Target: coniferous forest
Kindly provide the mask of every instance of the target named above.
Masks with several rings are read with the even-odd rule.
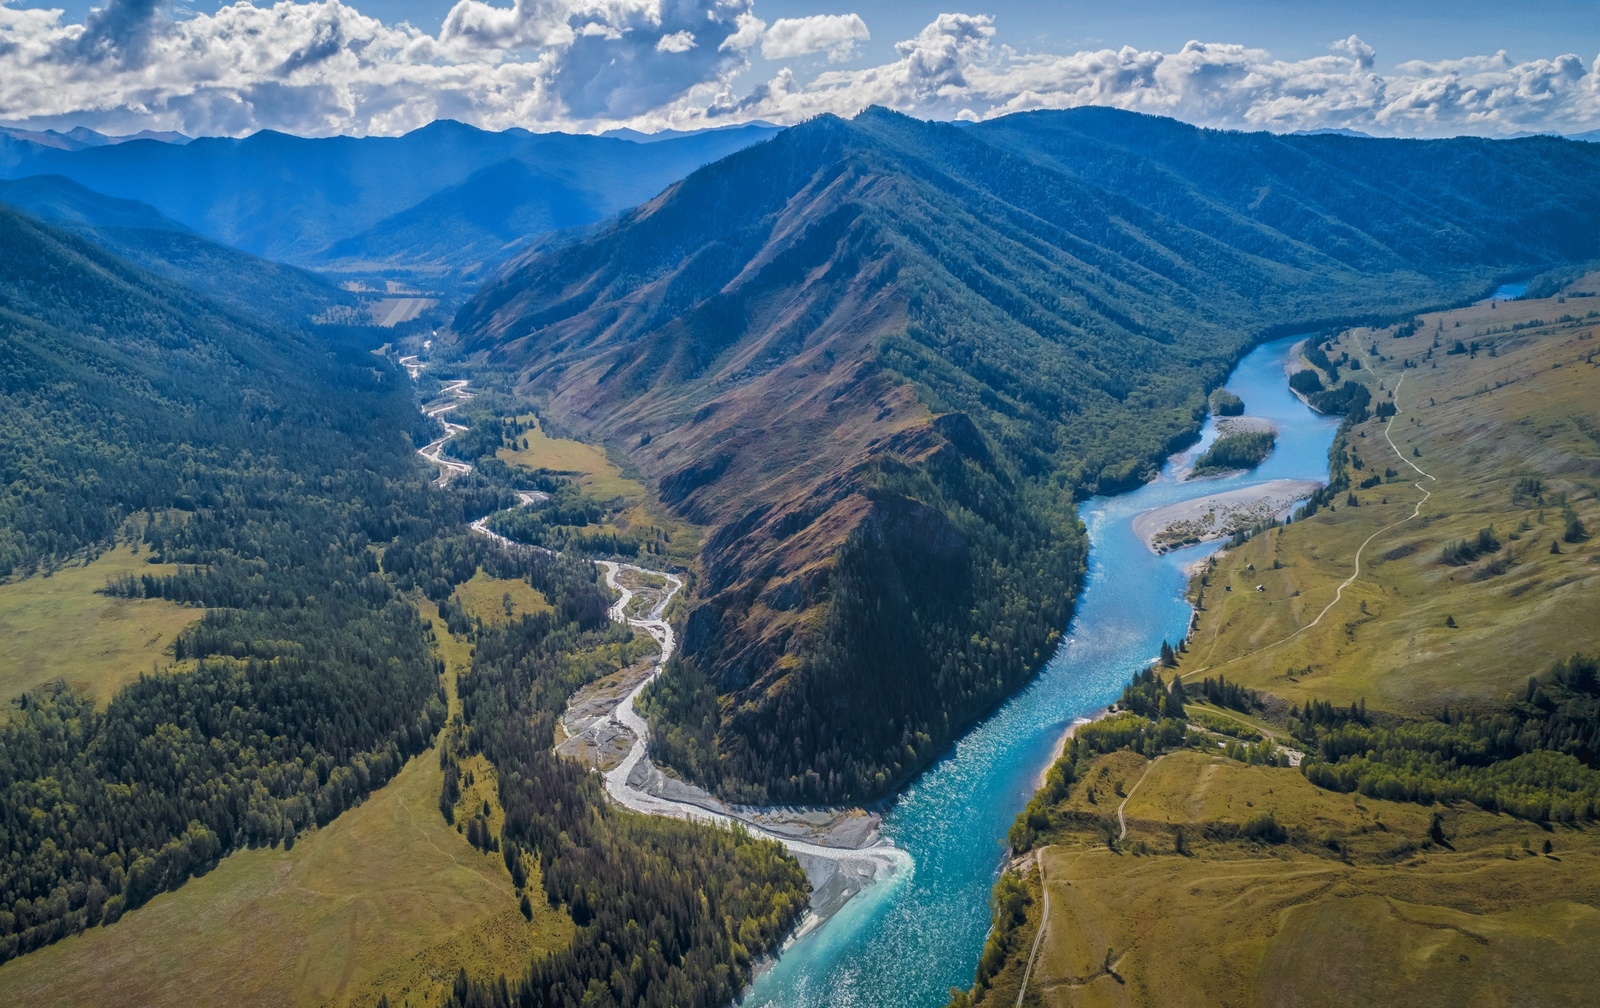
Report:
[[[1040,790],[1012,826],[989,936],[962,933],[959,901],[918,904],[936,879],[954,892],[1000,860],[1000,847],[965,843],[1013,789],[957,791],[913,830],[876,816],[975,727],[1036,746],[1055,726],[985,718],[1037,674],[1071,633],[1060,669],[1095,630],[1072,625],[1083,586],[1142,577],[1139,562],[1089,564],[1097,497],[1133,492],[1192,444],[1209,414],[1239,417],[1196,457],[1192,475],[1251,469],[1300,441],[1263,385],[1238,384],[1262,412],[1220,387],[1251,348],[1295,332],[1283,379],[1334,441],[1326,478],[1287,521],[1263,520],[1229,540],[1238,549],[1282,545],[1283,531],[1352,525],[1429,493],[1381,531],[1426,529],[1431,492],[1365,451],[1403,430],[1419,479],[1435,482],[1416,387],[1381,369],[1390,343],[1427,333],[1433,309],[1452,303],[1499,313],[1494,334],[1541,332],[1506,308],[1505,288],[1600,261],[1600,147],[1547,137],[1421,141],[1220,131],[1103,108],[924,122],[881,107],[691,144],[730,154],[656,193],[549,185],[557,203],[508,209],[533,167],[484,164],[470,183],[361,224],[359,201],[405,183],[363,138],[338,138],[353,166],[302,177],[333,179],[252,214],[277,183],[236,174],[232,240],[309,262],[365,263],[363,249],[438,253],[330,279],[269,262],[61,177],[0,187],[0,587],[35,624],[35,654],[69,636],[36,610],[94,574],[76,625],[163,619],[92,683],[52,678],[78,653],[18,683],[0,714],[0,981],[136,930],[179,904],[212,906],[213,887],[242,872],[301,868],[337,840],[369,874],[353,912],[447,899],[467,924],[406,921],[419,953],[358,950],[414,972],[381,972],[320,1000],[462,1008],[715,1008],[732,1003],[798,930],[816,888],[822,921],[863,885],[894,901],[883,932],[940,963],[976,957],[980,994],[1049,934],[1046,848],[1101,834],[1110,852],[1145,858],[1149,836],[1129,838],[1128,799],[1160,758],[1290,782],[1319,803],[1473,806],[1474,814],[1580,832],[1600,820],[1600,663],[1582,654],[1547,667],[1496,705],[1368,713],[1366,701],[1318,685],[1310,663],[1292,705],[1225,660],[1199,667],[1195,633],[1206,613],[1119,668],[1136,674],[1106,717],[1075,724]],[[1600,491],[1560,475],[1510,473],[1515,497],[1541,509],[1515,524],[1476,519],[1443,540],[1356,554],[1331,603],[1312,616],[1323,555],[1265,558],[1259,577],[1217,585],[1233,610],[1311,618],[1262,648],[1304,646],[1344,599],[1376,623],[1388,594],[1353,599],[1360,573],[1416,555],[1432,584],[1500,585],[1535,528],[1541,559],[1569,566],[1549,590],[1581,585]],[[1289,844],[1332,858],[1342,840],[1318,839],[1267,804],[1191,834],[1173,825],[1171,857],[1191,843]],[[314,146],[304,138],[106,138],[104,165]],[[587,144],[434,125],[421,141],[496,149],[514,139],[570,161]],[[1433,330],[1444,364],[1504,362],[1486,334]],[[804,997],[868,960],[835,944],[803,968]],[[1594,371],[1593,331],[1539,369],[1568,388]],[[666,146],[618,160],[665,171],[701,163]],[[1480,633],[1461,608],[1428,627],[1434,641]],[[263,942],[304,940],[326,917],[262,927]],[[510,231],[535,218],[584,225],[548,240]],[[70,134],[0,129],[0,152]],[[1126,986],[1109,948],[1094,979]],[[378,811],[411,815],[407,840]]]
[[[494,846],[527,853],[543,871],[544,897],[578,923],[577,941],[555,957],[533,961],[514,987],[522,1003],[712,1005],[728,1002],[746,981],[752,959],[771,950],[806,904],[805,876],[778,845],[697,825],[649,820],[607,807],[596,775],[552,753],[552,727],[568,696],[594,672],[570,653],[630,635],[609,622],[593,564],[532,551],[513,554],[464,529],[464,521],[516,503],[505,472],[475,473],[437,489],[406,432],[419,427],[411,380],[384,358],[294,331],[256,325],[78,240],[0,208],[6,430],[0,558],[13,579],[91,558],[119,540],[172,572],[117,577],[106,594],[168,600],[204,611],[174,642],[171,662],[122,689],[103,707],[61,685],[24,694],[0,735],[0,959],[9,959],[89,927],[115,925],[125,914],[247,846],[286,846],[339,816],[440,740],[446,699],[419,600],[440,604],[478,571],[528,580],[553,608],[498,630],[459,624],[478,639],[473,671],[460,684],[466,719],[443,753],[482,752],[499,767],[507,824]],[[460,1003],[495,1003],[505,989],[464,975],[456,993]]]

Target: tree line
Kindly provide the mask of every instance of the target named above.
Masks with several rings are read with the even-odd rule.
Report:
[[[627,638],[629,630],[607,622],[605,596],[593,580],[593,566],[564,557],[549,563],[542,589],[558,604],[558,612],[524,616],[506,626],[478,628],[472,667],[459,681],[463,715],[460,731],[448,736],[444,759],[451,764],[467,753],[481,753],[495,765],[505,822],[496,842],[502,851],[526,852],[539,866],[545,901],[568,912],[578,929],[570,947],[530,963],[520,977],[460,978],[452,995],[461,1006],[719,1006],[733,1000],[748,980],[754,959],[772,951],[803,910],[809,893],[804,874],[779,845],[743,833],[621,811],[605,802],[600,775],[554,753],[554,727],[571,694],[596,673],[575,658],[585,651]],[[454,804],[449,769],[440,808]]]

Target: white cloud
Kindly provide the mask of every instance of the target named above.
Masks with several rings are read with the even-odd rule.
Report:
[[[857,43],[871,38],[867,26],[859,15],[853,13],[841,15],[818,15],[801,18],[783,18],[774,22],[761,40],[761,52],[765,58],[773,60],[787,59],[827,51],[831,61],[843,61],[853,56]]]
[[[793,122],[827,111],[848,116],[873,103],[928,117],[982,119],[1020,110],[1103,105],[1167,115],[1203,125],[1274,130],[1341,126],[1386,135],[1504,134],[1525,131],[1579,132],[1600,127],[1600,61],[1568,54],[1517,62],[1504,53],[1380,68],[1377,52],[1354,36],[1334,42],[1325,55],[1290,62],[1244,44],[1191,42],[1175,52],[1112,48],[1064,54],[1017,51],[1002,43],[991,17],[945,13],[895,48],[895,58],[877,66],[838,66],[802,76],[787,67],[754,87],[741,79],[754,49],[775,60],[821,52],[842,61],[868,33],[854,13],[762,22],[751,0],[517,0],[504,8],[479,0],[457,0],[437,35],[371,18],[337,0],[252,5],[242,0],[208,14],[173,18],[161,0],[110,0],[81,24],[66,23],[61,11],[12,8],[0,0],[0,122],[36,127],[84,125],[127,133],[147,128],[236,135],[267,127],[309,135],[399,133],[445,116],[492,128],[519,126],[576,130],[686,128],[752,119]]]
[[[1284,131],[1341,126],[1386,135],[1428,136],[1467,133],[1498,135],[1528,131],[1575,132],[1600,126],[1600,59],[1587,65],[1575,54],[1515,63],[1504,54],[1432,63],[1402,63],[1389,74],[1376,69],[1376,52],[1355,35],[1331,44],[1329,55],[1294,61],[1277,60],[1267,51],[1238,44],[1192,42],[1172,53],[1123,47],[1070,54],[1021,53],[995,43],[995,26],[987,16],[944,14],[896,49],[900,59],[874,67],[823,72],[804,84],[787,71],[739,98],[724,92],[704,110],[680,111],[670,117],[674,124],[754,118],[790,122],[827,112],[849,116],[872,104],[935,118],[981,119],[1024,110],[1100,105],[1171,116],[1206,126]]]
[[[403,132],[441,117],[459,118],[491,129],[518,126],[596,127],[629,120],[725,86],[749,63],[742,49],[721,46],[747,29],[752,0],[519,0],[508,8],[471,0],[456,2],[436,37],[405,24],[386,25],[337,0],[255,6],[242,0],[211,13],[175,19],[155,0],[112,0],[85,25],[65,23],[60,12],[0,8],[0,121],[46,125],[83,124],[106,129],[179,129],[187,133],[243,134],[265,127],[306,134]]]
[[[657,42],[655,47],[657,52],[678,53],[686,52],[697,46],[694,34],[686,30],[682,30],[669,35],[662,36]]]
[[[721,49],[743,52],[753,48],[758,44],[767,26],[765,22],[752,14],[742,13],[737,16],[736,21],[737,30],[722,43]]]

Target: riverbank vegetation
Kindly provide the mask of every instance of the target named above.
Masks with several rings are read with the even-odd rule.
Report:
[[[533,960],[509,988],[515,1002],[555,1006],[605,1004],[715,1008],[733,999],[747,982],[753,959],[772,951],[803,910],[808,892],[803,872],[778,844],[742,833],[616,810],[604,801],[600,776],[553,752],[555,726],[572,693],[598,675],[594,665],[571,657],[626,639],[631,633],[606,619],[607,600],[592,579],[592,566],[563,559],[547,566],[558,598],[576,592],[586,598],[565,618],[546,611],[478,630],[471,670],[460,679],[463,718],[446,741],[443,806],[453,806],[461,759],[481,755],[496,770],[498,813],[491,818],[471,808],[466,830],[477,846],[502,852],[515,883],[522,885],[529,864],[542,872],[541,900],[568,910],[577,929],[570,945],[549,957]],[[507,1004],[504,977],[497,984],[485,978],[458,985],[452,1003],[468,1006]],[[632,657],[619,654],[615,665],[597,672],[613,672]]]
[[[1580,219],[1598,207],[1585,183],[1600,167],[1587,147],[1443,145],[1423,151],[1380,141],[1338,148],[1320,139],[1213,133],[1107,110],[1029,113],[961,129],[873,109],[848,121],[822,116],[695,173],[650,205],[488,282],[454,324],[471,359],[516,369],[519,383],[563,426],[626,452],[667,508],[708,530],[686,606],[682,660],[668,671],[654,710],[666,745],[657,754],[684,774],[739,801],[856,801],[888,795],[1046,662],[1083,576],[1086,544],[1074,510],[1086,496],[1134,488],[1196,434],[1212,392],[1247,345],[1287,324],[1315,325],[1333,306],[1362,317],[1409,316],[1421,305],[1472,297],[1503,259],[1590,257],[1591,232],[1530,215],[1526,208],[1558,199]],[[1431,242],[1442,216],[1459,228],[1460,241]],[[1567,170],[1528,172],[1521,158],[1555,159]]]
[[[1270,523],[1237,538],[1194,578],[1198,617],[1186,645],[1128,687],[1114,715],[1078,731],[1010,833],[1033,901],[1041,899],[1039,863],[1055,895],[1027,992],[1045,1004],[1096,1004],[1114,991],[1137,1004],[1289,1003],[1334,1005],[1360,999],[1504,1000],[1512,987],[1532,1000],[1564,1004],[1596,980],[1587,923],[1600,918],[1600,777],[1596,757],[1600,702],[1587,529],[1594,519],[1594,438],[1582,416],[1600,388],[1590,359],[1596,319],[1556,315],[1550,304],[1520,302],[1423,315],[1395,328],[1348,332],[1315,344],[1306,356],[1331,380],[1342,370],[1364,386],[1371,408],[1350,413],[1331,452],[1332,481],[1285,525]],[[983,1005],[1015,1004],[1026,967],[1021,954],[990,970],[965,998]],[[1196,929],[1208,935],[1205,957],[1165,953],[1192,946]],[[1528,955],[1548,955],[1551,968],[1529,969]],[[1456,330],[1465,330],[1462,354],[1448,354]]]
[[[1245,431],[1222,435],[1197,458],[1190,476],[1194,478],[1237,470],[1255,468],[1272,452],[1276,442],[1276,435],[1270,431]]]
[[[1236,395],[1226,389],[1220,388],[1212,392],[1209,399],[1210,408],[1216,416],[1242,416],[1246,408],[1244,402]]]

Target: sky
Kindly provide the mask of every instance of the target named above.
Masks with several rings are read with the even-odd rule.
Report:
[[[1600,130],[1600,1],[1360,0],[1322,4],[1273,0],[1118,0],[1114,2],[999,0],[941,3],[829,0],[331,0],[217,4],[216,0],[0,0],[0,124],[39,129],[84,126],[112,133],[173,129],[192,135],[243,135],[265,128],[311,136],[402,133],[443,117],[484,127],[595,132],[617,127],[694,129],[757,120],[788,124],[827,112],[849,116],[874,103],[926,118],[978,120],[1018,111],[1097,104],[1171,116],[1208,127],[1269,130],[1348,129],[1385,136],[1506,135]]]

